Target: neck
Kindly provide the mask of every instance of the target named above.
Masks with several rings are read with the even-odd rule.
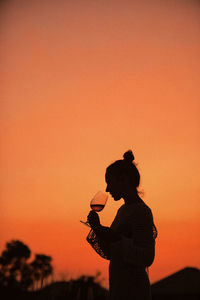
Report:
[[[137,190],[129,190],[123,198],[126,206],[127,205],[134,203],[140,202],[142,201],[140,197],[138,195]]]

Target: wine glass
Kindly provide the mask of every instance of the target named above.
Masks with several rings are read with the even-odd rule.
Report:
[[[95,195],[90,202],[90,206],[93,211],[98,212],[102,211],[105,206],[106,203],[108,198],[108,194],[107,193],[102,191],[98,191]],[[90,227],[90,226],[87,220],[85,223],[84,221],[80,221],[81,223],[85,224],[85,225]]]

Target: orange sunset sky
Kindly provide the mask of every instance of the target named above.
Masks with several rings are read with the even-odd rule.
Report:
[[[68,278],[84,274],[94,275],[98,269],[102,274],[103,284],[107,286],[108,280],[108,262],[97,256],[85,240],[88,230],[79,220],[85,220],[90,209],[89,202],[97,191],[105,188],[104,176],[106,167],[112,162],[121,158],[126,150],[132,149],[141,174],[141,183],[140,190],[144,191],[143,199],[151,207],[158,230],[155,261],[150,270],[150,281],[154,282],[186,266],[200,267],[199,209],[199,195],[200,138],[199,129],[200,87],[200,2],[193,0],[154,0],[150,1],[138,0],[69,0],[45,1],[5,0],[1,2],[1,15],[0,54],[1,58],[0,163],[1,168],[0,193],[1,200],[0,241],[0,252],[5,247],[5,243],[12,239],[19,239],[28,245],[33,253],[43,253],[52,256],[57,279],[64,275]],[[102,225],[110,225],[122,201],[114,202],[110,196],[106,207],[100,214]]]

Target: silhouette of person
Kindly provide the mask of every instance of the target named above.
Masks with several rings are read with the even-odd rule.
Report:
[[[140,197],[137,189],[140,183],[140,174],[134,162],[134,156],[131,150],[124,153],[124,160],[118,160],[107,167],[105,177],[107,185],[106,191],[110,193],[114,200],[117,201],[123,198],[124,203],[119,209],[110,227],[102,226],[98,215],[95,211],[90,211],[88,217],[88,221],[91,227],[91,231],[87,237],[87,241],[91,244],[95,251],[104,258],[110,260],[109,269],[109,291],[111,300],[151,300],[151,295],[150,284],[147,269],[153,263],[155,255],[155,239],[157,235],[157,230],[154,224],[153,217],[151,210]]]

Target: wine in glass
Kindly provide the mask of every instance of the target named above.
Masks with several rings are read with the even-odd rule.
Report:
[[[108,198],[108,194],[106,192],[100,191],[98,192],[97,192],[90,202],[90,206],[93,211],[98,212],[102,211],[105,206],[106,203]],[[79,221],[82,223],[90,227],[89,223],[86,221],[87,222]]]

